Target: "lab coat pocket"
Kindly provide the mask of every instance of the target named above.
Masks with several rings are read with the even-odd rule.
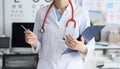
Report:
[[[49,36],[52,36],[53,35],[52,30],[51,24],[50,23],[46,23],[48,24],[45,24],[44,28],[43,39],[45,39],[45,41],[51,37]]]
[[[74,34],[74,38],[78,38],[78,37],[80,33],[78,26],[76,29],[75,27]]]
[[[53,67],[52,63],[49,63],[51,62],[43,59],[42,59],[40,60],[39,61],[37,67],[37,69],[54,69],[54,65]]]
[[[42,34],[42,50],[43,48],[46,52],[48,49],[46,48],[49,48],[45,46],[48,46],[48,44],[51,45],[49,41],[48,43],[48,40],[51,39],[52,35],[50,27],[50,24],[45,24],[44,28],[44,32]],[[50,33],[51,33],[51,34],[50,35]]]
[[[57,27],[53,24],[51,23],[46,23],[44,27],[45,31],[45,33],[44,34],[48,36],[52,36],[51,37],[55,35]]]
[[[65,29],[65,35],[66,35],[70,34],[73,38],[77,38],[79,34],[79,32],[78,28],[71,28],[69,27]]]
[[[84,62],[82,58],[79,53],[72,52],[71,55],[72,56],[68,67],[67,69],[84,69]]]
[[[73,35],[75,30],[74,23],[75,22],[69,22],[67,25],[67,27],[65,27],[65,35],[71,34],[72,35]]]
[[[71,57],[70,52],[69,54],[65,54],[60,57],[58,62],[59,62],[57,65],[58,69],[67,69],[71,60]]]

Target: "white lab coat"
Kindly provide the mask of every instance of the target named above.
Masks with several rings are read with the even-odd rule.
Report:
[[[64,40],[63,39],[64,35],[65,36],[64,30],[65,32],[65,27],[67,20],[71,18],[71,6],[69,5],[64,12],[62,16],[60,21],[58,22],[55,12],[54,7],[52,7],[48,15],[44,29],[45,29],[44,33],[40,33],[39,29],[41,28],[42,23],[44,19],[45,13],[46,15],[46,11],[48,8],[48,6],[47,6],[40,8],[37,14],[35,23],[34,28],[34,32],[37,36],[38,37],[37,48],[36,50],[33,49],[34,51],[39,53],[39,59],[37,67],[37,69],[84,69],[84,63],[83,58],[86,56],[80,52],[76,53],[77,52],[66,53],[68,54],[61,55],[63,52],[64,51],[68,48]],[[74,37],[77,38],[79,34],[83,31],[84,31],[85,28],[90,25],[90,22],[88,12],[81,7],[79,6],[75,6],[74,4],[74,17],[77,23],[77,25],[75,29]],[[94,49],[94,45],[95,43],[93,38],[86,46],[88,47],[88,52],[87,54],[89,54],[91,50],[92,52]],[[71,27],[71,25],[68,26]]]

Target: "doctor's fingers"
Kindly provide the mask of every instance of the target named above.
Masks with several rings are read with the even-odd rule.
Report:
[[[26,34],[25,33],[25,38],[26,42],[29,40],[37,40],[37,37],[33,34],[34,35]]]
[[[73,42],[66,41],[66,44],[71,48],[73,48],[77,45]]]
[[[70,42],[76,43],[75,39],[70,35],[66,35],[66,40]]]
[[[38,41],[34,38],[30,38],[26,39],[28,38],[25,39],[26,43],[27,43],[32,45],[36,43]]]
[[[66,42],[67,46],[71,49],[73,49],[73,45],[72,45],[68,42]]]
[[[34,38],[32,37],[36,38],[36,35],[32,32],[28,32],[30,31],[26,32],[25,31],[25,35],[26,39],[28,37]]]
[[[24,31],[24,34],[33,34],[33,32],[28,29]]]
[[[35,38],[37,37],[33,34],[25,34],[25,38],[31,38],[29,37],[33,38]]]
[[[25,40],[36,40],[38,39],[34,36],[25,36]]]
[[[81,35],[80,39],[83,43],[84,41],[84,37],[82,36]]]
[[[34,36],[25,36],[26,39],[38,39]]]

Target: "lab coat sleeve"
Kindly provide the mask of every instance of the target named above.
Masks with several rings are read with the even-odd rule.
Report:
[[[38,53],[39,50],[41,46],[39,41],[37,41],[37,48],[35,50],[32,45],[32,49],[34,53]]]
[[[79,28],[80,33],[82,33],[89,25],[90,27],[90,22],[89,15],[87,10],[83,9],[83,18],[81,22],[82,22],[82,23]],[[86,45],[87,49],[88,49],[87,54],[84,54],[80,52],[80,55],[84,58],[88,55],[94,53],[95,46],[95,42],[94,38],[90,40]]]
[[[35,54],[36,53],[41,49],[41,43],[42,35],[39,30],[41,27],[41,21],[42,23],[41,17],[41,13],[40,9],[39,9],[36,16],[34,27],[33,31],[36,35],[38,40],[37,41],[37,48],[35,50],[32,45],[32,49]]]
[[[87,53],[88,54],[84,54],[80,52],[80,54],[82,57],[83,58],[84,58],[89,55],[94,53],[95,46],[94,48],[95,44],[94,37],[91,41],[90,40],[86,46],[88,50]]]

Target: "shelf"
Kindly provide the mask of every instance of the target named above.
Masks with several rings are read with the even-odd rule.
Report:
[[[102,50],[106,49],[115,50],[120,50],[120,46],[97,46],[96,44],[95,49],[96,50]]]
[[[95,48],[95,50],[103,50],[107,49],[114,50],[120,50],[120,45],[115,44],[103,43],[96,43]]]
[[[100,65],[104,65],[99,69],[120,69],[120,61],[117,60],[117,61],[112,60],[108,55],[104,55],[100,53],[99,54],[99,50],[97,54],[97,51],[94,57],[96,58],[96,62],[97,66]]]
[[[38,54],[36,53],[31,53],[25,54],[27,53],[23,54],[15,54],[11,53],[13,54],[3,54],[2,58],[3,60],[3,66],[1,67],[6,68],[14,68],[18,67],[16,68],[23,67],[23,69],[31,67],[35,67],[32,69],[36,69],[36,67],[38,60],[37,62]]]

